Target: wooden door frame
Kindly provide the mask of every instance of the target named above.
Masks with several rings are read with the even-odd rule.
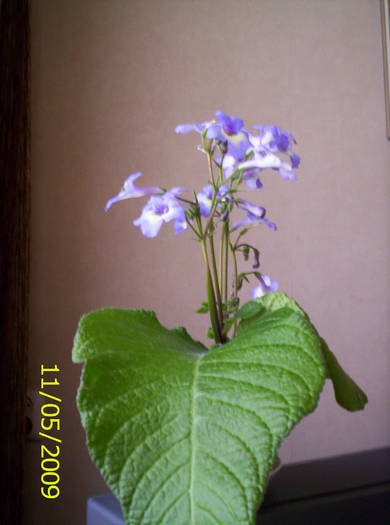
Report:
[[[29,73],[30,53],[29,0],[0,0],[0,324],[0,447],[1,461],[0,488],[2,499],[0,510],[0,522],[5,525],[22,525],[23,462],[25,442],[25,412],[27,373],[28,327],[29,253],[30,209],[30,127],[29,94],[30,88]]]

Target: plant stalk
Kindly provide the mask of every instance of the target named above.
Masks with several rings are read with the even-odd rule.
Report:
[[[237,261],[236,252],[234,248],[230,242],[230,247],[232,255],[234,268],[234,279],[233,298],[237,300],[238,294],[238,272]],[[234,322],[233,337],[236,335],[237,327],[237,321]]]
[[[213,274],[215,290],[216,292],[216,298],[218,307],[219,321],[220,327],[223,332],[223,312],[221,292],[220,285],[218,277],[218,274],[215,254],[214,245],[214,232],[210,232],[209,239],[211,258]]]
[[[228,223],[224,223],[224,233],[225,237],[224,241],[225,249],[225,254],[224,275],[224,302],[228,307],[228,260],[229,238],[229,228]]]
[[[218,311],[217,311],[215,295],[210,269],[206,244],[203,238],[201,242],[203,256],[206,268],[206,288],[209,306],[209,311],[211,324],[214,336],[215,343],[222,343],[223,339],[220,326],[218,320]]]

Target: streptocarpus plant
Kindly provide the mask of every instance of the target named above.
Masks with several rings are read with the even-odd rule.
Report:
[[[107,483],[120,500],[127,525],[250,525],[254,523],[279,446],[295,424],[316,408],[325,378],[332,380],[337,402],[349,411],[363,409],[367,399],[364,393],[343,370],[300,306],[277,288],[278,284],[262,271],[259,248],[244,240],[250,228],[261,224],[276,231],[276,225],[267,218],[265,208],[242,197],[242,186],[261,194],[263,171],[272,169],[288,180],[295,180],[300,158],[293,151],[295,140],[291,134],[275,126],[256,126],[254,132],[247,132],[242,121],[218,111],[215,119],[207,122],[177,126],[176,133],[198,132],[201,141],[200,150],[207,160],[208,181],[201,191],[189,193],[182,188],[140,187],[135,184],[141,173],[131,175],[118,195],[107,202],[106,210],[122,199],[150,196],[140,216],[134,223],[146,237],[155,238],[163,223],[173,221],[175,233],[190,232],[198,241],[203,254],[207,297],[197,312],[209,314],[211,326],[208,333],[215,343],[209,348],[191,338],[184,328],[165,329],[153,312],[141,310],[102,309],[82,316],[74,342],[73,356],[74,362],[85,362],[78,398],[78,406],[86,432],[89,452]],[[239,294],[244,283],[251,279],[256,282],[251,301],[240,306]],[[241,260],[253,262],[249,271],[238,270]]]

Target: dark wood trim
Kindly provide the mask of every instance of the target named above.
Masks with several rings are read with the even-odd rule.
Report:
[[[4,525],[21,525],[22,511],[23,461],[25,438],[25,412],[28,336],[29,243],[30,203],[30,176],[29,157],[30,143],[29,92],[29,0],[1,0],[0,5],[0,211],[0,405],[0,445],[1,463],[0,488],[2,499],[0,510],[0,523]]]

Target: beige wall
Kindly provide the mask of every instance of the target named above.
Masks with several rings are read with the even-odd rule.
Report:
[[[89,457],[74,400],[81,370],[71,362],[72,339],[81,313],[105,305],[152,308],[165,325],[185,324],[194,337],[203,337],[206,322],[192,313],[204,297],[200,254],[190,234],[174,239],[169,225],[156,240],[144,239],[131,222],[140,212],[141,202],[123,202],[105,215],[104,205],[131,172],[142,169],[147,184],[183,185],[200,189],[206,177],[202,156],[195,151],[196,137],[178,137],[172,132],[177,123],[207,119],[217,108],[243,117],[248,124],[274,122],[295,132],[303,162],[297,183],[285,183],[273,172],[264,177],[265,187],[258,195],[279,227],[278,234],[258,229],[252,237],[262,250],[264,270],[279,280],[282,288],[294,296],[311,314],[313,320],[345,367],[367,391],[370,403],[364,413],[350,414],[337,407],[327,385],[317,411],[296,428],[281,449],[282,460],[292,462],[390,445],[390,414],[387,401],[390,396],[390,237],[390,142],[386,141],[379,4],[377,0],[57,0],[32,1],[32,249],[30,385],[38,386],[41,362],[61,366],[62,436],[61,498],[57,501],[43,501],[39,491],[39,445],[28,445],[26,500],[29,525],[83,525],[87,497],[107,490]]]

